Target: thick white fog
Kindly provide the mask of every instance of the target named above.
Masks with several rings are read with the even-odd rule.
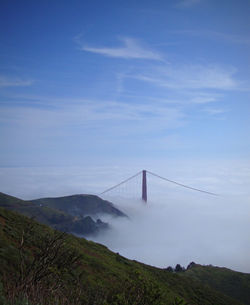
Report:
[[[250,187],[250,170],[248,162],[196,162],[170,162],[164,166],[155,164],[150,170],[168,178],[199,188],[217,193],[221,196],[210,196],[202,193],[191,191],[163,181],[158,181],[148,177],[148,202],[145,206],[141,200],[124,198],[122,192],[118,194],[108,194],[102,197],[111,201],[128,215],[129,219],[123,218],[111,219],[103,218],[111,224],[111,229],[93,239],[126,257],[160,267],[174,266],[178,263],[185,266],[192,261],[202,264],[211,264],[225,267],[244,272],[250,272]],[[98,194],[102,191],[139,171],[142,167],[131,168],[125,165],[121,167],[71,167],[29,168],[0,168],[0,175],[1,191],[25,199],[31,199],[49,196],[59,196],[84,193]],[[136,186],[137,194],[133,194],[133,198],[140,197],[140,180]]]
[[[203,195],[186,194],[182,193],[183,196],[166,196],[166,199],[160,199],[156,201],[149,201],[146,206],[141,200],[136,201],[116,199],[114,203],[129,215],[130,219],[107,219],[111,225],[112,229],[92,239],[98,242],[106,245],[112,250],[126,257],[159,267],[166,267],[170,265],[174,266],[179,263],[185,266],[192,261],[202,264],[210,264],[227,267],[244,272],[250,272],[250,261],[249,257],[250,249],[250,212],[249,205],[242,201],[240,202],[235,198],[221,198],[219,197],[207,198]]]

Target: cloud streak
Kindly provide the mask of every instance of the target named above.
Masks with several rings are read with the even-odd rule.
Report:
[[[86,45],[82,46],[81,50],[85,51],[102,55],[110,57],[118,58],[131,59],[139,59],[156,60],[158,61],[163,59],[161,55],[159,53],[141,45],[137,40],[130,38],[122,38],[123,46],[119,47],[91,47]]]
[[[199,37],[203,39],[207,39],[207,38],[218,41],[222,41],[230,43],[239,44],[244,44],[249,45],[250,43],[250,38],[241,35],[231,34],[216,31],[196,30],[180,30],[178,31],[174,31],[175,34],[178,34],[183,35],[181,34],[192,36]]]
[[[179,2],[176,6],[178,8],[188,8],[196,5],[201,3],[203,1],[201,0],[183,0]]]
[[[138,73],[137,75],[131,75],[131,78],[135,78],[142,81],[148,82],[152,84],[160,87],[164,87],[170,89],[190,89],[194,90],[199,89],[210,89],[227,90],[231,90],[240,89],[240,84],[234,79],[234,75],[236,70],[232,68],[223,68],[219,66],[215,65],[199,65],[192,64],[188,65],[178,66],[170,65],[163,67],[158,67],[154,68],[150,71],[146,71],[142,73]]]
[[[211,115],[218,115],[228,112],[224,109],[216,108],[205,108],[204,111],[205,112]]]
[[[163,129],[170,129],[180,127],[183,123],[184,115],[182,111],[177,108],[170,107],[161,103],[150,104],[150,103],[142,105],[108,101],[99,101],[83,100],[74,102],[71,98],[70,103],[63,105],[58,105],[50,108],[44,107],[21,106],[17,105],[12,107],[2,106],[0,122],[9,128],[25,129],[29,135],[29,130],[40,130],[44,132],[48,129],[49,135],[54,133],[50,131],[57,127],[57,132],[74,128],[79,128],[78,133],[88,133],[90,129],[94,127],[94,130],[99,130],[102,134],[109,129],[113,134],[119,131],[123,134],[133,134],[159,131]]]
[[[29,80],[25,80],[17,78],[10,78],[5,76],[1,76],[0,74],[0,87],[22,87],[31,86],[33,82],[34,81]]]

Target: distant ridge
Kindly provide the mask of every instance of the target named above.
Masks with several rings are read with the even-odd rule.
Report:
[[[31,218],[33,218],[39,222],[50,226],[60,231],[86,236],[92,234],[96,234],[102,230],[110,228],[108,224],[101,221],[97,216],[104,213],[110,214],[113,216],[126,216],[126,215],[113,206],[112,203],[103,200],[97,196],[87,195],[76,195],[54,198],[44,198],[36,200],[28,201],[23,200],[0,192],[0,206],[9,210],[15,211]],[[90,215],[96,215],[96,220],[95,220]]]
[[[65,212],[73,216],[83,215],[87,215],[94,216],[101,214],[108,214],[114,216],[126,217],[126,215],[117,208],[111,202],[104,200],[99,197],[95,195],[83,194],[77,194],[79,195],[74,195],[59,197],[42,198],[30,201],[33,203],[48,207],[57,209]]]

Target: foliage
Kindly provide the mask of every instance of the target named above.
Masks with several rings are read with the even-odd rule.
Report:
[[[179,264],[177,264],[174,271],[177,272],[181,272],[185,271],[185,268],[183,267]]]
[[[194,279],[205,284],[210,286],[233,298],[237,299],[241,301],[246,305],[250,305],[250,275],[238,272],[233,271],[226,268],[215,267],[211,265],[207,266],[203,266],[193,263],[183,275],[188,278]]]
[[[79,276],[76,272],[77,263],[79,262],[80,256],[75,250],[64,246],[65,242],[66,234],[55,231],[43,233],[40,239],[36,241],[36,247],[32,251],[32,255],[27,255],[27,249],[34,245],[34,227],[35,223],[30,221],[22,232],[21,237],[17,246],[18,256],[18,260],[15,262],[16,268],[7,273],[3,273],[2,277],[5,284],[6,298],[11,304],[15,304],[16,300],[28,300],[32,304],[39,304],[40,302],[45,305],[51,304],[51,301],[59,303],[63,301],[66,296],[68,288],[68,284]],[[74,298],[78,297],[74,294]]]
[[[96,305],[200,305],[238,305],[242,304],[199,282],[185,275],[187,271],[178,273],[170,272],[130,260],[116,253],[109,251],[105,246],[71,235],[63,234],[33,220],[4,209],[0,209],[0,263],[2,267],[0,271],[0,278],[2,285],[0,292],[1,301],[5,305],[24,305],[26,301],[30,305]]]
[[[32,201],[25,201],[20,199],[0,192],[0,206],[17,212],[29,217],[31,217],[42,223],[50,226],[60,231],[69,233],[73,232],[77,234],[85,235],[97,233],[101,229],[107,229],[108,225],[100,221],[95,222],[90,216],[85,217],[81,216],[75,216],[71,215],[65,207],[65,198],[77,197],[77,199],[80,195],[64,197],[55,198],[51,198],[52,202],[56,201],[58,204],[56,208],[52,203],[51,207],[47,204],[44,203],[43,199],[36,200]],[[73,207],[69,200],[66,201],[68,207]],[[95,202],[102,204],[98,202],[98,197],[96,196]],[[113,207],[114,210],[118,212],[120,211]],[[60,203],[64,208],[60,209]],[[96,205],[93,208],[94,212],[96,209]],[[91,210],[88,203],[88,209]],[[44,199],[45,203],[48,200]],[[99,201],[101,200],[99,197]]]
[[[61,197],[49,198],[43,198],[30,201],[36,204],[36,205],[40,205],[55,209],[60,210],[69,214],[73,216],[84,215],[96,215],[105,213],[114,216],[126,216],[125,214],[115,207],[111,202],[104,200],[97,196],[84,194],[85,195],[74,195]]]
[[[169,272],[174,272],[174,269],[170,266],[168,266],[168,267],[163,270],[165,270]]]

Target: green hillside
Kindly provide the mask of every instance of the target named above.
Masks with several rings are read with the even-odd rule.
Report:
[[[182,273],[185,277],[191,278],[210,286],[217,290],[221,291],[223,293],[241,301],[245,304],[250,305],[250,274],[246,274],[238,272],[233,271],[229,269],[211,266],[204,266],[196,264],[192,264],[186,271]]]
[[[114,206],[111,202],[104,200],[97,196],[84,194],[82,195],[74,195],[61,197],[49,198],[44,198],[32,200],[33,203],[44,206],[60,210],[65,212],[74,216],[83,215],[96,215],[105,213],[114,216],[127,216],[122,212]]]
[[[185,305],[240,305],[244,304],[217,291],[195,279],[130,260],[108,250],[105,246],[71,235],[60,233],[47,226],[38,223],[31,219],[0,207],[0,262],[1,266],[0,273],[0,304],[18,304],[41,305],[56,304],[85,305],[144,305]],[[28,300],[28,303],[20,303],[24,299]],[[14,302],[19,299],[19,303]]]
[[[46,206],[41,206],[29,201],[25,201],[20,199],[0,192],[0,207],[1,207],[18,212],[26,216],[33,218],[39,222],[51,226],[56,229],[65,232],[70,232],[84,235],[96,233],[101,229],[108,228],[107,224],[100,221],[94,221],[91,217],[87,216],[73,216],[61,210],[57,210],[57,209]]]

